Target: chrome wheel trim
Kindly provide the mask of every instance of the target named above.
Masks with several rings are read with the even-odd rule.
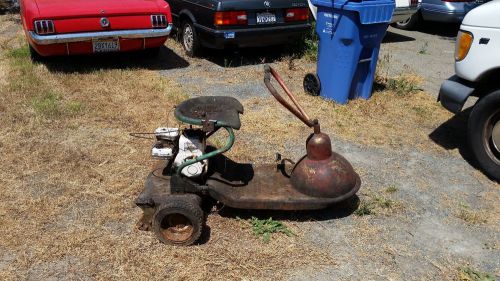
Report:
[[[186,50],[190,51],[193,47],[194,35],[194,33],[190,25],[188,24],[184,27],[183,36],[183,44]]]
[[[497,120],[496,124],[493,125],[493,128],[491,137],[493,146],[499,154],[500,152],[500,120]]]
[[[408,18],[405,20],[397,22],[397,24],[402,25],[400,26],[404,26],[406,25],[410,22],[411,18],[410,16],[409,18]]]
[[[484,133],[483,140],[485,147],[486,152],[489,158],[498,165],[500,165],[500,108],[490,116],[485,123]]]

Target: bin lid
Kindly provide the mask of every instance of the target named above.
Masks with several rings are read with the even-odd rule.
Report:
[[[326,7],[335,9],[340,10],[345,10],[358,12],[359,14],[361,24],[362,24],[390,23],[395,7],[395,0],[311,0],[312,4],[316,6]]]

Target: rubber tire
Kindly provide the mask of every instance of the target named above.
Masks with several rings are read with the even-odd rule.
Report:
[[[393,23],[393,26],[399,29],[406,30],[414,30],[418,25],[421,21],[421,16],[420,12],[415,12],[409,19],[409,21],[404,24],[403,23],[402,21]]]
[[[321,84],[319,78],[316,74],[308,73],[304,78],[303,83],[304,91],[308,94],[314,96],[319,96],[320,94],[321,88]]]
[[[186,53],[189,57],[196,57],[200,55],[201,54],[201,50],[202,48],[195,28],[193,23],[190,21],[184,21],[182,24],[181,36],[180,40],[183,47]],[[190,49],[185,45],[184,41],[185,31],[187,26],[189,26],[192,31],[193,35],[193,39],[192,48]]]
[[[469,117],[468,124],[468,139],[470,148],[479,165],[485,173],[495,180],[500,182],[500,157],[498,153],[493,152],[485,142],[486,135],[485,134],[487,123],[488,121],[495,122],[495,120],[488,120],[496,114],[500,114],[499,110],[500,108],[500,90],[496,90],[480,99],[474,107]],[[500,122],[497,119],[496,122]],[[489,150],[492,153],[488,153]]]
[[[204,223],[204,214],[199,204],[196,200],[192,200],[175,196],[170,196],[156,211],[153,217],[152,228],[157,238],[163,243],[171,245],[184,246],[188,246],[193,244],[200,238]],[[183,241],[174,241],[166,239],[161,233],[161,225],[164,218],[171,214],[180,214],[188,219],[193,227],[193,232],[190,237]]]

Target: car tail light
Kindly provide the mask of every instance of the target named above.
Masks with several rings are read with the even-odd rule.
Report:
[[[285,14],[285,20],[286,22],[299,21],[307,21],[309,18],[309,9],[307,8],[293,8],[289,9],[286,9]]]
[[[245,11],[229,11],[227,12],[216,12],[215,15],[214,20],[214,24],[218,26],[223,25],[246,25],[247,23],[247,15]]]
[[[55,33],[55,28],[52,20],[38,20],[34,22],[35,32],[40,35],[51,34]]]
[[[418,4],[418,0],[411,0],[410,2],[410,6],[417,6]]]
[[[466,57],[471,46],[473,41],[473,36],[471,33],[464,31],[460,30],[458,33],[457,38],[455,53],[455,59],[456,61],[460,61],[464,59]]]
[[[151,15],[151,23],[153,28],[163,28],[167,27],[167,20],[165,15]]]

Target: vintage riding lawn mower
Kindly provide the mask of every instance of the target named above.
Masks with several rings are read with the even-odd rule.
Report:
[[[153,156],[162,158],[162,165],[151,172],[147,178],[145,188],[136,200],[136,204],[143,209],[143,216],[138,225],[141,230],[152,230],[161,242],[176,245],[189,245],[197,241],[201,234],[205,221],[205,215],[201,205],[206,200],[216,200],[227,206],[242,209],[291,210],[306,210],[321,209],[351,197],[360,189],[361,180],[350,164],[344,157],[332,151],[330,137],[321,132],[318,120],[309,118],[275,71],[266,65],[264,82],[271,93],[279,102],[309,127],[314,128],[314,133],[307,138],[306,145],[307,154],[296,163],[277,154],[277,159],[269,164],[257,165],[237,163],[222,155],[231,148],[235,142],[234,130],[240,129],[239,114],[243,114],[243,107],[239,101],[232,97],[218,96],[197,97],[184,101],[176,107],[174,115],[179,121],[191,125],[185,129],[171,128],[158,128],[155,132],[156,142],[152,149]],[[227,131],[228,137],[226,145],[220,149],[207,145],[207,140],[221,128]],[[295,107],[285,100],[275,89],[270,82],[272,74],[287,94]]]

